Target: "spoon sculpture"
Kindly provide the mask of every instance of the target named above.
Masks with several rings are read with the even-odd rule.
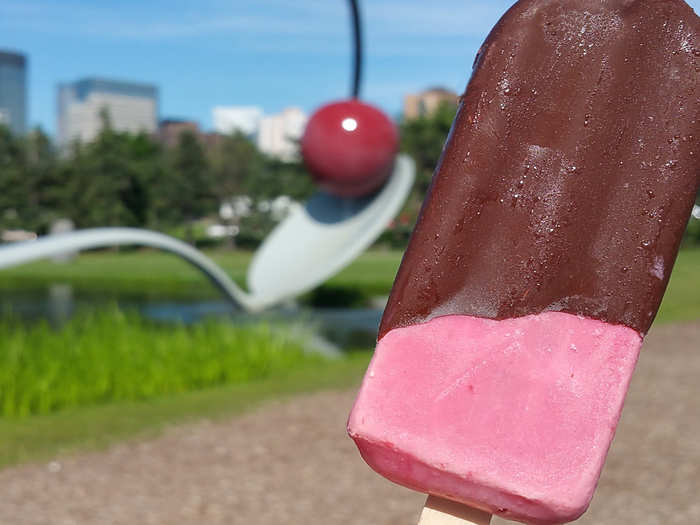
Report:
[[[94,248],[118,245],[145,245],[178,254],[205,273],[233,303],[251,312],[259,311],[297,296],[318,286],[350,263],[374,242],[400,210],[410,191],[415,177],[415,166],[408,156],[398,154],[398,134],[395,126],[382,111],[358,99],[362,65],[361,26],[357,0],[350,0],[355,48],[352,98],[323,106],[313,114],[307,125],[301,141],[302,158],[311,175],[321,189],[304,205],[295,205],[287,216],[268,236],[255,254],[247,273],[248,293],[238,286],[210,259],[189,245],[157,232],[127,228],[100,228],[44,237],[34,241],[0,247],[0,269],[52,256]]]
[[[320,284],[354,260],[377,238],[400,209],[413,184],[414,176],[413,161],[401,154],[396,160],[393,173],[378,193],[365,198],[340,198],[322,191],[317,192],[306,204],[294,207],[288,216],[274,229],[255,254],[248,271],[247,277],[249,292],[243,290],[213,261],[188,244],[157,232],[128,228],[97,228],[42,237],[36,240],[0,246],[0,269],[16,266],[36,260],[88,249],[119,245],[141,245],[157,248],[177,254],[201,270],[232,302],[248,311],[257,312],[301,294]]]

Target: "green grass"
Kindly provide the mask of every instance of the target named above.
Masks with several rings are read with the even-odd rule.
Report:
[[[207,298],[220,297],[220,292],[211,285],[201,273],[174,255],[147,250],[121,252],[113,251],[91,252],[82,254],[67,264],[58,264],[48,261],[41,261],[0,271],[0,290],[21,290],[42,288],[57,282],[71,284],[77,292],[92,292],[110,294],[166,295],[170,297],[181,296]],[[364,297],[388,294],[401,258],[401,252],[370,252],[364,254],[354,263],[326,283],[325,287],[331,290],[352,288]],[[216,251],[206,253],[214,260],[240,285],[244,285],[246,271],[252,256],[249,252],[231,251]]]
[[[82,291],[107,294],[167,295],[208,298],[220,296],[218,291],[206,282],[202,275],[177,257],[163,253],[145,250],[125,252],[99,252],[83,254],[69,264],[56,264],[44,261],[0,271],[0,290],[24,290],[30,288],[40,288],[56,282],[71,284],[78,293]],[[369,297],[388,294],[401,258],[401,253],[394,251],[371,251],[364,254],[350,266],[331,279],[312,295],[311,302],[319,295],[336,295],[352,304],[358,304]],[[700,319],[700,248],[687,248],[680,252],[664,302],[658,316],[659,322]],[[245,280],[245,272],[252,255],[246,252],[212,252],[208,254],[230,274],[233,279],[242,284]]]
[[[39,288],[57,282],[70,284],[78,291],[126,294],[153,295],[166,294],[170,296],[184,295],[198,297],[217,297],[220,293],[206,279],[200,272],[178,257],[167,253],[145,250],[136,251],[105,251],[84,253],[65,264],[57,264],[50,261],[41,261],[0,271],[0,289],[16,289]],[[246,252],[216,252],[210,254],[234,280],[241,284],[245,281],[245,270],[252,255]]]
[[[370,352],[359,352],[342,359],[324,362],[312,361],[301,364],[290,371],[277,371],[263,380],[173,395],[142,402],[120,402],[107,405],[82,407],[54,414],[35,416],[24,419],[0,420],[0,468],[23,462],[46,460],[56,455],[85,450],[101,449],[114,443],[136,437],[152,437],[169,425],[206,418],[215,419],[232,416],[255,407],[265,400],[286,398],[297,394],[329,389],[349,388],[359,381],[368,363]]]
[[[227,321],[214,320],[190,326],[154,324],[136,315],[110,309],[79,315],[57,332],[44,324],[24,324],[8,318],[0,322],[0,437],[0,467],[27,461],[34,461],[77,450],[100,448],[126,438],[154,435],[167,425],[197,419],[230,416],[251,408],[263,401],[329,388],[345,388],[357,383],[366,367],[371,352],[352,352],[344,357],[332,359],[305,352],[299,330],[261,324],[235,325]]]
[[[249,377],[242,382],[212,387],[198,386],[201,390],[157,395],[141,401],[114,401],[107,404],[98,399],[91,405],[64,409],[56,413],[19,418],[0,419],[0,466],[45,459],[60,453],[104,447],[115,442],[137,436],[152,436],[168,425],[201,418],[228,417],[256,406],[264,400],[281,398],[321,389],[350,387],[357,384],[366,367],[371,352],[360,352],[338,360],[302,359],[290,367],[272,366],[259,378]],[[147,251],[121,253],[109,252],[85,254],[69,265],[55,265],[47,262],[0,272],[0,289],[36,283],[66,282],[75,286],[77,282],[94,290],[117,290],[150,288],[169,293],[198,291],[204,281],[196,272],[173,256]],[[676,264],[668,290],[658,316],[658,323],[700,319],[700,249],[683,249]],[[360,288],[371,295],[386,294],[390,288],[401,255],[396,252],[369,252],[325,285],[328,290]],[[237,253],[213,253],[213,257],[235,278],[242,281],[250,255]],[[159,344],[143,335],[145,321],[137,320],[129,338],[130,346],[137,344],[156,355]],[[12,337],[38,347],[31,328],[23,329],[11,336],[6,325],[0,328],[3,352]],[[121,325],[120,334],[111,333],[108,325],[113,321],[105,322],[102,336],[91,336],[95,344],[126,337],[129,327]],[[175,327],[170,342],[194,336],[183,327]],[[78,369],[72,371],[68,360],[67,374],[79,375]],[[49,337],[48,328],[44,327],[44,337]],[[166,330],[157,337],[167,337]],[[1,374],[7,365],[0,365]],[[211,296],[217,292],[211,287]],[[236,329],[229,326],[221,330]],[[59,351],[69,352],[69,347]]]
[[[377,251],[375,252],[366,252],[352,264],[328,281],[325,286],[348,287],[355,287],[366,291],[368,295],[388,295],[394,280],[403,252],[391,251]]]
[[[0,414],[3,418],[46,414],[68,408],[119,401],[138,401],[220,385],[246,383],[289,372],[299,366],[322,361],[322,356],[305,352],[300,336],[291,337],[290,330],[265,324],[235,325],[225,320],[212,320],[188,326],[154,324],[135,314],[126,314],[114,308],[78,315],[58,331],[52,329],[45,323],[25,324],[10,321],[0,322]]]
[[[674,267],[670,281],[656,320],[661,323],[681,321],[700,320],[700,248],[688,248],[681,251]]]

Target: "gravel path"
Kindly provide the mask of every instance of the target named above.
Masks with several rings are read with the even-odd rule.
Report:
[[[415,524],[424,497],[383,480],[365,466],[344,431],[345,420],[355,392],[325,392],[282,403],[270,403],[256,411],[226,422],[204,422],[171,429],[157,439],[124,444],[103,452],[60,458],[48,464],[15,467],[0,472],[0,525],[137,524],[379,524]],[[592,506],[579,524],[700,525],[700,324],[659,326],[650,334],[632,385],[620,427]],[[494,518],[494,524],[503,525],[504,521]]]

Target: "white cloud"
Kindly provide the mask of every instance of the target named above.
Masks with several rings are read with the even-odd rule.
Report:
[[[349,27],[349,11],[343,1],[311,0],[295,3],[282,0],[253,0],[241,1],[201,0],[194,9],[177,8],[165,13],[156,8],[164,5],[159,3],[109,4],[89,4],[78,1],[51,2],[39,0],[3,0],[0,4],[0,15],[16,27],[28,26],[55,34],[83,34],[95,37],[151,41],[203,37],[225,34],[274,36],[295,35],[302,39],[322,35],[332,36],[341,28]],[[371,0],[361,4],[365,27],[369,33],[380,31],[386,34],[444,37],[481,35],[500,15],[510,2],[478,0],[470,2],[451,0],[426,5],[422,0]]]
[[[324,21],[322,16],[311,16],[312,9],[305,5],[303,9],[288,4],[282,12],[275,14],[280,9],[272,9],[277,2],[264,0],[243,2],[232,2],[218,10],[216,1],[203,1],[194,9],[175,9],[168,13],[158,11],[146,3],[130,6],[101,4],[89,5],[82,2],[67,2],[55,3],[36,0],[3,0],[0,4],[0,15],[6,24],[18,27],[30,27],[54,34],[83,34],[97,37],[139,40],[161,40],[210,36],[230,33],[254,35],[302,35],[329,34],[332,30]],[[261,9],[266,4],[269,9]]]
[[[215,38],[228,38],[239,51],[267,54],[303,54],[312,57],[347,57],[351,50],[349,9],[346,0],[233,0],[200,0],[196,3],[180,0],[172,0],[172,7],[164,11],[165,2],[139,2],[132,0],[117,2],[88,2],[84,0],[0,0],[0,24],[37,33],[61,36],[82,36],[88,41],[92,39],[150,43],[176,43]],[[407,57],[460,57],[479,44],[493,24],[513,1],[509,0],[441,0],[427,4],[422,0],[366,0],[361,3],[367,56],[379,59]]]
[[[395,0],[385,0],[376,2],[369,2],[366,10],[368,17],[368,23],[383,28],[386,32],[394,34],[405,34],[439,37],[462,36],[480,36],[489,30],[512,2],[494,1],[484,1],[460,2],[454,1],[432,2],[429,6],[422,2],[403,2]]]

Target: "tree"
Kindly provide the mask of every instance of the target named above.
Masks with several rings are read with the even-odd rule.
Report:
[[[305,200],[312,195],[316,188],[305,166],[300,162],[286,162],[270,157],[265,157],[265,169],[261,172],[260,176],[248,181],[248,194],[253,195],[259,199],[269,199],[285,194],[295,200]]]
[[[126,151],[129,162],[132,168],[129,173],[129,182],[120,195],[124,205],[128,209],[136,224],[143,226],[151,226],[157,223],[154,213],[156,199],[155,190],[158,181],[163,179],[166,175],[164,164],[164,155],[161,146],[145,133],[140,133],[136,135],[127,135]]]
[[[169,169],[161,178],[158,185],[158,215],[168,223],[173,224],[185,221],[191,225],[192,221],[216,210],[218,204],[215,198],[209,164],[203,148],[195,134],[190,131],[185,131],[180,136],[178,144],[174,149],[169,152]],[[191,228],[188,235],[191,241],[192,234]]]
[[[443,102],[432,115],[421,117],[417,119],[404,119],[400,124],[401,144],[401,149],[412,156],[416,163],[417,173],[417,189],[420,194],[424,195],[430,183],[431,178],[442,151],[443,146],[449,133],[456,111],[456,105]]]
[[[57,156],[49,137],[38,127],[28,135],[24,141],[26,159],[23,189],[26,203],[22,215],[22,220],[26,227],[44,234],[48,230],[51,223],[58,217],[57,213],[61,206],[63,188],[59,176]]]
[[[64,202],[66,206],[65,213],[80,227],[105,226],[145,226],[148,217],[149,199],[148,189],[149,183],[148,174],[144,172],[144,157],[157,158],[157,149],[156,144],[149,144],[150,139],[144,135],[134,136],[128,133],[114,131],[112,127],[107,112],[103,110],[102,117],[103,123],[101,131],[95,140],[88,144],[73,143],[71,156],[62,163],[60,174],[65,186]]]
[[[415,119],[403,119],[400,124],[401,150],[410,155],[416,163],[416,183],[405,205],[397,219],[381,239],[396,247],[401,247],[407,242],[431,181],[433,173],[441,154],[444,143],[449,133],[456,111],[456,105],[443,102],[434,113]]]
[[[213,185],[214,192],[220,202],[237,195],[245,194],[249,186],[250,182],[262,177],[265,169],[265,159],[253,142],[240,132],[236,132],[222,138],[221,142],[214,148],[211,154],[211,162]]]
[[[0,228],[5,229],[19,228],[44,233],[55,218],[60,205],[62,188],[58,178],[57,157],[49,139],[39,128],[24,137],[12,136],[7,129],[0,127]]]
[[[26,206],[26,192],[24,174],[26,170],[26,154],[23,143],[17,138],[13,136],[7,127],[0,125],[0,226],[4,229],[22,227],[22,219]]]

